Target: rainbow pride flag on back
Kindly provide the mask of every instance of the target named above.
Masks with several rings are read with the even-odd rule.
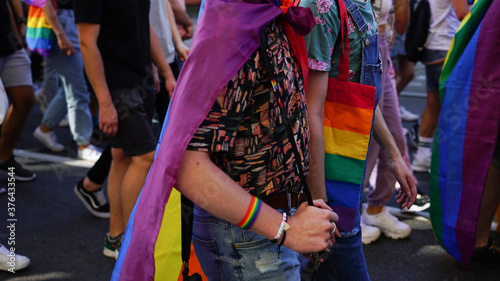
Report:
[[[475,245],[477,223],[480,206],[489,166],[494,150],[500,123],[500,68],[496,62],[500,54],[500,0],[478,0],[475,4],[457,32],[447,57],[440,80],[440,92],[442,103],[442,108],[434,141],[431,166],[431,204],[430,213],[433,230],[438,242],[450,255],[466,266],[472,255]]]
[[[57,44],[57,40],[51,26],[46,19],[45,15],[40,7],[30,6],[27,23],[27,27],[26,38],[29,50],[37,53],[45,57],[49,57],[51,53],[53,45]]]

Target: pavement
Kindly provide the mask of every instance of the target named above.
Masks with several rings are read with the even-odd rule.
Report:
[[[0,272],[0,280],[11,281],[62,280],[95,281],[110,280],[115,260],[102,255],[104,237],[108,229],[108,220],[93,217],[74,194],[73,189],[77,181],[85,176],[92,163],[75,159],[76,146],[73,142],[68,128],[59,128],[55,130],[60,142],[66,146],[66,151],[54,154],[33,138],[32,133],[39,124],[42,117],[38,104],[35,104],[15,151],[16,159],[29,169],[37,173],[36,181],[23,183],[15,182],[15,217],[7,217],[8,194],[0,194],[0,241],[5,244],[12,233],[6,226],[11,223],[8,219],[15,218],[14,240],[16,253],[28,256],[32,260],[29,267],[14,274],[7,272]],[[500,280],[500,270],[481,270],[471,271],[465,270],[438,245],[433,234],[427,211],[416,214],[402,214],[393,200],[389,202],[390,210],[413,229],[409,239],[393,240],[383,236],[378,240],[364,247],[366,261],[371,279],[377,281],[478,281]],[[425,77],[422,65],[418,64],[416,68],[416,77],[400,96],[400,102],[410,111],[421,114],[425,104]],[[420,189],[429,193],[429,173],[416,173]],[[0,175],[0,187],[7,187],[7,177]],[[500,246],[500,235],[492,231],[493,240]],[[402,122],[407,129],[413,127],[414,122]]]

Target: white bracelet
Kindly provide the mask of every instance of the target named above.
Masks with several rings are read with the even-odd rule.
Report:
[[[278,242],[280,238],[283,233],[283,231],[285,227],[287,217],[287,213],[285,212],[283,212],[282,222],[281,223],[278,231],[276,235],[272,241],[274,243]]]

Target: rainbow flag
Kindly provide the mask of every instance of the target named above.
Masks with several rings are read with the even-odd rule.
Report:
[[[21,1],[31,6],[33,6],[43,8],[45,5],[47,1],[48,0],[23,0]]]
[[[26,38],[29,50],[37,53],[45,57],[49,56],[54,45],[57,44],[57,39],[53,31],[51,26],[46,19],[45,15],[40,7],[30,6],[28,15],[27,26]]]
[[[489,165],[493,154],[500,122],[500,67],[494,62],[500,55],[500,0],[482,0],[476,2],[469,15],[463,22],[456,35],[444,66],[440,81],[440,91],[442,102],[442,108],[434,141],[431,166],[431,204],[430,213],[433,230],[438,242],[450,255],[466,266],[475,248],[476,229],[480,205]]]

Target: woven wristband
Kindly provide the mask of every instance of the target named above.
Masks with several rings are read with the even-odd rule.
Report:
[[[258,216],[260,212],[262,205],[262,201],[258,198],[252,196],[252,198],[249,206],[245,215],[242,219],[237,225],[243,229],[248,229],[252,227]]]

